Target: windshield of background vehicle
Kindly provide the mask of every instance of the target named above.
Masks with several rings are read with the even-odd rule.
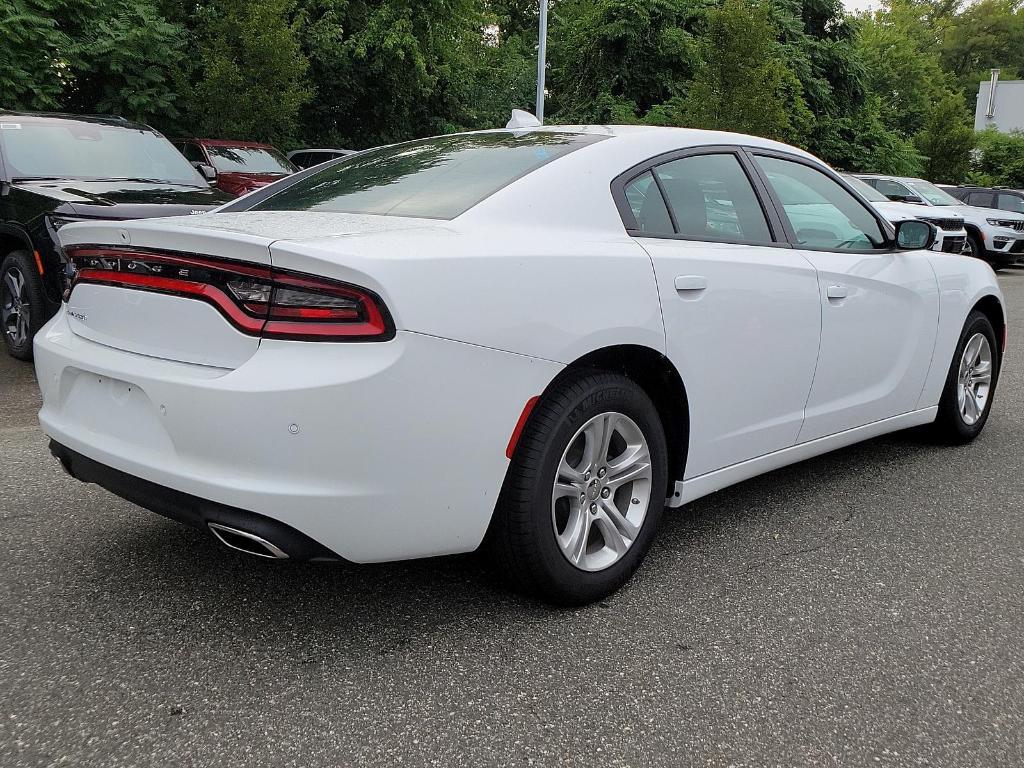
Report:
[[[204,145],[214,165],[219,172],[261,173],[289,175],[298,169],[277,150],[257,147],[246,147],[211,145]]]
[[[957,199],[942,190],[929,182],[923,181],[914,181],[907,184],[922,197],[933,205],[938,206],[964,205],[963,201]]]
[[[870,202],[891,202],[888,198],[870,185],[858,178],[844,174],[843,177],[854,189]]]
[[[605,138],[601,136],[540,131],[521,133],[501,132],[453,135],[389,146],[361,153],[335,163],[286,188],[254,206],[252,210],[320,211],[446,219],[454,218],[514,181],[554,160]]]
[[[167,139],[153,131],[69,120],[52,121],[24,120],[12,117],[0,120],[0,145],[9,176],[13,178],[32,177],[84,180],[141,179],[207,188],[206,182]]]

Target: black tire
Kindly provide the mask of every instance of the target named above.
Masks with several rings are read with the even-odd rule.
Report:
[[[982,260],[986,260],[985,255],[985,251],[980,241],[976,235],[972,233],[968,233],[967,238],[967,242],[969,251],[968,256]]]
[[[35,335],[45,323],[47,318],[46,303],[41,280],[32,255],[25,251],[20,250],[9,252],[0,264],[0,309],[2,320],[0,327],[9,354],[15,358],[28,361],[32,359],[33,351],[32,341]],[[20,312],[28,314],[28,330],[23,339],[15,337],[21,334],[16,330],[8,328],[7,320],[13,316],[9,314],[14,308],[12,282],[13,277],[13,284],[21,286],[20,295],[17,300],[20,305]]]
[[[941,441],[952,444],[964,444],[973,440],[980,434],[986,423],[992,407],[1001,365],[1001,350],[992,324],[984,314],[978,311],[972,311],[967,318],[951,362],[933,430],[935,434]],[[968,342],[978,333],[983,334],[989,343],[992,360],[992,376],[988,396],[980,417],[972,424],[967,423],[960,410],[958,399],[958,382],[961,361]]]
[[[558,605],[582,605],[606,597],[625,583],[639,566],[654,537],[664,506],[667,484],[667,450],[664,428],[654,404],[641,388],[623,375],[592,371],[572,371],[556,381],[533,409],[517,446],[494,515],[488,537],[488,549],[500,572],[518,589]],[[651,485],[646,513],[632,544],[608,568],[592,571],[582,570],[571,563],[556,541],[552,495],[558,466],[578,431],[594,417],[611,411],[625,415],[639,428],[647,444],[651,466]]]

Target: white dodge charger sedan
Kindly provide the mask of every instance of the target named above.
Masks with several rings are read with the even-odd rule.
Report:
[[[627,580],[650,546],[663,511],[763,472],[884,433],[927,423],[947,441],[966,442],[980,434],[991,408],[1007,331],[1002,297],[987,263],[933,250],[934,227],[918,220],[889,224],[837,174],[804,151],[752,136],[682,129],[564,126],[451,135],[372,150],[307,170],[211,213],[174,219],[70,224],[58,233],[74,273],[64,307],[34,340],[43,428],[66,471],[152,510],[210,532],[229,547],[265,557],[372,562],[470,551],[484,545],[513,584],[556,603],[578,604],[605,596]]]

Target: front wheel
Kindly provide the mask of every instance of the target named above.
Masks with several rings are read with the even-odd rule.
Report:
[[[974,311],[968,316],[948,372],[946,384],[941,398],[935,428],[940,438],[951,443],[966,443],[976,438],[984,427],[990,412],[1000,367],[1000,351],[993,326],[987,317],[980,312]]]
[[[985,252],[980,240],[976,235],[969,233],[967,237],[967,255],[978,259],[985,260]]]
[[[531,415],[513,457],[491,527],[488,544],[500,569],[518,588],[558,604],[578,606],[610,595],[630,578],[646,554],[660,520],[666,497],[667,450],[664,429],[655,406],[641,388],[623,375],[597,372],[573,372],[562,377],[540,401]]]
[[[46,321],[46,307],[41,281],[30,254],[24,251],[12,251],[0,262],[0,325],[8,351],[12,357],[31,361],[33,337]]]

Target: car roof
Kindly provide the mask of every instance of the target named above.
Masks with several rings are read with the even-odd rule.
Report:
[[[139,130],[154,131],[152,127],[145,124],[133,122],[115,115],[84,115],[54,112],[23,112],[0,109],[0,120],[16,119],[22,122],[31,123],[44,123],[56,121],[70,121]]]
[[[578,125],[566,124],[510,129],[506,128],[467,132],[461,135],[492,133],[496,132],[522,134],[530,132],[542,132],[583,134],[615,138],[615,145],[633,144],[638,147],[662,145],[664,150],[720,145],[734,145],[775,150],[814,159],[813,155],[799,148],[767,138],[733,132],[671,127],[609,124],[601,125]]]

